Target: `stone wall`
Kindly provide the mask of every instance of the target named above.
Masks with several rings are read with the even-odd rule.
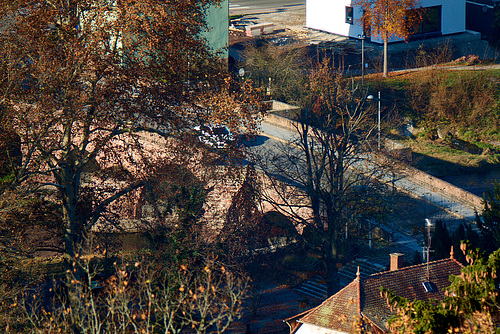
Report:
[[[409,179],[413,180],[416,183],[424,184],[429,187],[430,186],[433,190],[456,200],[473,208],[480,210],[483,206],[483,199],[480,197],[465,190],[455,186],[443,180],[428,174],[417,169],[412,167],[407,167],[405,173]]]
[[[273,125],[277,126],[282,127],[289,130],[295,131],[297,122],[294,121],[290,119],[283,117],[282,117],[271,112],[268,112],[264,119],[264,121]]]

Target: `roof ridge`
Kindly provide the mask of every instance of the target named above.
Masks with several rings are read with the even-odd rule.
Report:
[[[452,260],[458,264],[463,268],[467,267],[466,266],[455,258],[453,257],[454,258],[450,258],[448,259]]]
[[[343,288],[338,291],[334,294],[325,299],[321,304],[309,310],[308,315],[314,312],[318,309],[322,307],[325,303],[329,302],[332,298],[338,296],[340,293],[349,288],[353,285],[357,283],[359,284],[360,283],[360,279],[358,278],[356,278]]]
[[[398,272],[411,269],[418,267],[427,266],[427,262],[419,264],[410,266],[403,267],[396,270],[387,270],[382,272],[371,274],[366,278],[370,278],[374,276],[378,276],[383,275],[389,273]],[[443,262],[448,262],[448,261],[457,263],[461,266],[464,267],[464,265],[454,258],[444,258],[446,259],[441,259],[429,262],[429,265],[432,265],[437,264]]]

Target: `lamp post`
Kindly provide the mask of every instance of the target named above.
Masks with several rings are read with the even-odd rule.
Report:
[[[362,85],[364,85],[364,69],[365,65],[364,54],[364,41],[366,36],[363,33],[362,35],[358,35],[358,38],[360,38],[362,42],[362,60],[361,64],[362,76]]]
[[[430,280],[429,269],[429,260],[430,262],[429,255],[430,251],[431,253],[430,246],[431,248],[431,243],[430,230],[432,226],[433,228],[433,224],[430,220],[430,219],[427,218],[425,219],[427,231],[427,242],[426,253],[427,271],[427,278],[428,282]]]
[[[380,126],[381,122],[381,95],[379,90],[378,94],[378,98],[376,98],[372,95],[368,95],[366,98],[366,99],[371,100],[377,100],[378,102],[378,150],[380,150],[380,134],[381,130]]]

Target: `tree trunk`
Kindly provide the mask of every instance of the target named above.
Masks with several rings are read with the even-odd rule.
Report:
[[[75,170],[75,166],[70,161],[61,170],[60,176],[61,182],[64,186],[61,191],[64,225],[64,233],[63,235],[65,254],[71,258],[74,258],[77,252],[78,240],[82,232],[80,231],[82,227],[76,213],[78,202],[78,193],[80,181],[80,173]]]
[[[327,290],[328,297],[332,296],[340,290],[340,285],[338,272],[337,261],[334,259],[329,258],[331,259],[325,259],[326,274],[327,274],[326,280]]]
[[[383,77],[387,77],[388,75],[388,59],[387,55],[388,51],[388,42],[387,33],[385,33],[384,36],[384,53],[383,58],[384,56],[383,63]]]

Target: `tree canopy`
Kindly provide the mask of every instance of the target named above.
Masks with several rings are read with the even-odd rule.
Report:
[[[221,62],[211,52],[200,34],[206,27],[204,15],[207,6],[218,1],[164,1],[160,0],[104,2],[89,0],[35,2],[27,1],[1,1],[0,8],[1,25],[0,100],[2,127],[14,130],[23,159],[15,165],[7,189],[24,198],[43,191],[45,200],[49,200],[61,208],[60,226],[64,244],[61,250],[71,257],[75,256],[77,249],[111,203],[141,187],[165,160],[192,166],[208,156],[189,133],[195,123],[211,122],[224,124],[236,130],[241,123],[251,129],[254,122],[250,110],[253,97],[250,85],[240,90],[227,76]]]
[[[371,29],[370,33],[376,36],[381,37],[384,42],[384,65],[383,76],[387,77],[387,47],[388,39],[395,37],[408,38],[412,32],[416,24],[420,23],[422,19],[422,10],[414,10],[420,7],[420,0],[356,0],[356,5],[360,7],[363,11],[363,15],[359,22],[364,26]]]

